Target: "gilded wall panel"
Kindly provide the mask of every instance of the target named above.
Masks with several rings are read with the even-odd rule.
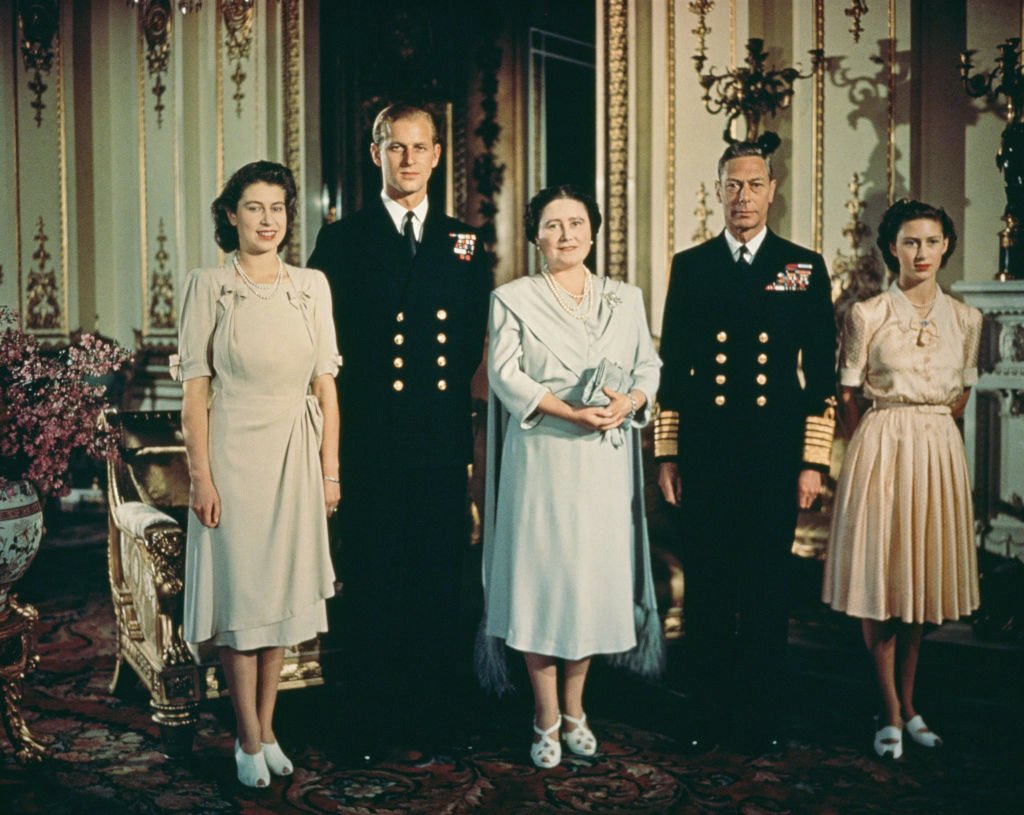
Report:
[[[70,313],[75,301],[69,271],[71,267],[68,222],[68,151],[67,66],[71,64],[70,9],[55,2],[20,3],[15,16],[17,50],[12,78],[14,113],[13,157],[15,184],[16,265],[5,273],[17,275],[18,287],[17,304],[25,329],[41,337],[59,339],[78,325]]]
[[[176,18],[158,2],[150,2],[144,9],[139,21],[138,78],[139,153],[139,268],[142,274],[140,311],[143,342],[152,347],[173,345],[177,322],[176,269],[181,263],[179,240],[179,202],[183,194],[180,175],[181,131],[183,125],[181,85],[182,40],[191,21],[184,17]]]

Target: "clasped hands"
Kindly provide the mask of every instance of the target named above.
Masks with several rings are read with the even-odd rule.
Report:
[[[587,430],[606,431],[619,427],[633,413],[633,405],[628,395],[614,390],[605,386],[601,391],[611,400],[608,405],[600,407],[594,406],[573,406],[572,411],[572,421]],[[639,406],[642,407],[644,397],[640,397]]]

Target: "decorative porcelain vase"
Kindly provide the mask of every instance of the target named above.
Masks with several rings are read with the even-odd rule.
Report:
[[[42,506],[34,487],[25,480],[0,484],[0,617],[7,608],[10,589],[25,573],[38,551],[43,534],[43,517]]]

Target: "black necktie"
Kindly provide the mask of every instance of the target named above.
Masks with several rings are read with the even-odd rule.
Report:
[[[739,246],[737,262],[742,266],[749,266],[751,262],[750,251],[746,245]]]
[[[403,233],[408,243],[409,259],[415,258],[418,246],[413,223],[414,213],[410,210],[405,217]]]

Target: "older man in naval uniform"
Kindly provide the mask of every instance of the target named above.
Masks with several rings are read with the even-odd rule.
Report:
[[[781,747],[780,718],[788,625],[787,570],[798,510],[812,506],[828,468],[834,421],[834,364],[835,332],[828,274],[821,255],[781,238],[766,227],[776,187],[769,156],[754,142],[730,144],[719,161],[716,188],[727,226],[721,235],[673,257],[660,349],[664,363],[654,441],[661,491],[668,502],[682,508],[683,563],[686,580],[685,623],[694,700],[693,718],[679,726],[684,742],[697,752],[726,739],[759,749]]]
[[[427,110],[394,104],[381,111],[374,122],[370,152],[383,180],[381,195],[363,209],[321,229],[308,265],[324,271],[331,285],[342,365],[340,379],[342,503],[340,507],[343,655],[349,707],[355,716],[339,725],[356,733],[356,752],[377,752],[409,738],[443,743],[452,736],[445,729],[450,711],[458,639],[461,565],[467,541],[467,466],[472,454],[470,381],[482,357],[491,279],[477,235],[471,226],[449,217],[427,198],[428,181],[441,153],[435,123]]]

